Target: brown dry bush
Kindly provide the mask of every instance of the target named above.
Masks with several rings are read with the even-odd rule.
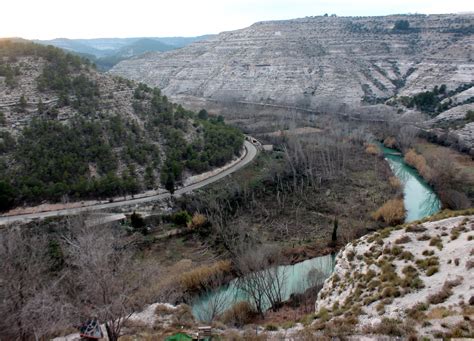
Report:
[[[405,158],[405,162],[417,170],[424,179],[429,182],[432,181],[433,177],[433,173],[432,169],[428,166],[425,158],[421,155],[417,154],[415,150],[411,149],[405,154],[404,160]]]
[[[393,137],[387,137],[383,142],[384,145],[389,148],[394,148],[396,144],[396,139]]]
[[[437,304],[445,302],[453,293],[451,289],[461,284],[463,279],[459,276],[457,279],[450,281],[445,281],[440,291],[434,294],[430,295],[427,299],[428,303],[433,304]]]
[[[391,199],[385,203],[385,204],[372,214],[372,218],[377,221],[381,221],[386,223],[390,225],[395,225],[399,224],[403,222],[405,217],[405,210],[404,203],[402,199]]]
[[[207,223],[207,219],[205,215],[195,212],[191,220],[188,224],[188,227],[192,229],[194,229],[199,228],[203,226]]]
[[[199,290],[206,287],[212,280],[220,276],[224,276],[230,273],[232,266],[230,261],[226,260],[224,261],[219,261],[209,266],[205,265],[199,267],[191,271],[184,273],[180,277],[180,282],[185,290],[194,291]]]
[[[367,144],[366,147],[365,152],[368,154],[377,156],[381,155],[381,153],[380,149],[377,145],[373,144]]]
[[[473,268],[474,268],[474,260],[468,260],[466,263],[466,269],[469,270]]]
[[[405,230],[407,231],[406,232],[418,233],[425,232],[427,229],[421,225],[415,224],[411,225],[407,226]]]
[[[410,237],[406,235],[404,235],[402,236],[396,240],[395,239],[395,244],[405,244],[411,241]]]
[[[414,332],[413,326],[407,323],[408,322],[403,323],[402,321],[394,319],[384,318],[380,323],[372,327],[368,327],[364,328],[364,332],[369,334],[370,333],[384,335],[396,336],[401,337],[407,335],[413,334]]]
[[[257,314],[255,310],[248,301],[242,301],[237,303],[223,313],[220,320],[227,325],[232,326],[236,326],[240,327],[245,325],[251,323]]]
[[[392,188],[397,189],[397,190],[401,188],[401,186],[402,186],[400,181],[397,177],[393,176],[392,175],[389,179],[389,182]]]

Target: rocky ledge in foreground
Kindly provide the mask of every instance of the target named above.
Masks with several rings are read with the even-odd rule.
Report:
[[[467,214],[437,221],[417,222],[394,228],[388,228],[356,240],[349,244],[339,253],[334,273],[325,283],[316,300],[316,317],[311,327],[315,329],[327,329],[328,324],[337,325],[339,333],[344,333],[345,328],[350,336],[357,332],[362,335],[376,334],[404,336],[457,337],[472,337],[474,332],[474,215],[471,209]]]

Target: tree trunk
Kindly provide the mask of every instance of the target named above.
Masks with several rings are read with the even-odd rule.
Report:
[[[109,341],[118,341],[118,337],[117,333],[113,330],[112,329],[109,325],[109,323],[105,323],[106,330]]]

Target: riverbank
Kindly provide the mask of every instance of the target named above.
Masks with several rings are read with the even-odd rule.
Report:
[[[416,169],[425,182],[431,186],[439,197],[443,208],[457,210],[472,207],[474,200],[474,161],[472,157],[451,148],[442,146],[429,142],[422,138],[418,138],[413,141],[411,148],[404,151],[403,156],[405,160],[412,168]],[[386,138],[384,142],[385,147],[394,148],[398,145],[396,140],[392,138]],[[398,152],[401,150],[394,149]]]
[[[441,207],[441,203],[433,189],[429,185],[415,169],[407,161],[407,157],[401,154],[397,154],[395,149],[382,146],[382,151],[385,158],[389,164],[393,173],[398,179],[401,185],[403,193],[403,199],[405,211],[405,222],[409,222],[433,215],[439,211]]]

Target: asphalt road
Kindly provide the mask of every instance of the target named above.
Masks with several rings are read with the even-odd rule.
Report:
[[[170,193],[163,193],[158,195],[107,203],[94,205],[83,207],[74,208],[50,211],[19,215],[9,216],[0,216],[0,225],[3,225],[14,222],[26,222],[34,219],[50,217],[76,214],[80,212],[100,210],[123,206],[134,205],[154,201],[162,200],[171,197]],[[175,191],[174,195],[178,196],[206,186],[220,180],[242,168],[253,160],[257,153],[257,148],[251,143],[245,140],[244,144],[246,151],[246,155],[242,160],[231,167],[219,173],[204,180],[179,189]]]

